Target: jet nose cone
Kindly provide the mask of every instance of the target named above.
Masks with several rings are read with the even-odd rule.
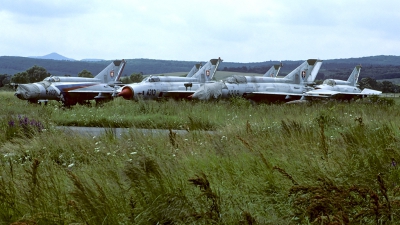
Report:
[[[19,84],[14,95],[18,98],[22,100],[27,100],[26,96],[24,94],[26,91],[25,85],[23,84]]]
[[[118,93],[118,96],[122,96],[124,99],[128,100],[133,99],[133,96],[134,94],[132,89],[128,87],[125,87],[125,89],[124,87],[120,93]]]
[[[19,84],[16,91],[14,95],[20,99],[24,100],[28,100],[33,99],[39,95],[40,94],[40,90],[39,89],[36,85],[32,84]]]

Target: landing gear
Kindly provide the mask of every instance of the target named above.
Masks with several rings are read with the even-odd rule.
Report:
[[[112,100],[112,98],[95,98],[96,106],[102,106],[103,104]]]
[[[67,98],[68,99],[63,100],[65,101],[61,100],[63,104],[63,106],[68,107],[72,106],[77,104],[77,101],[72,100]]]
[[[38,104],[38,100],[36,99],[29,99],[28,102],[30,104]]]
[[[67,94],[61,94],[60,96],[60,100],[62,103],[64,107],[69,107],[77,104],[77,101],[67,96],[65,95]]]

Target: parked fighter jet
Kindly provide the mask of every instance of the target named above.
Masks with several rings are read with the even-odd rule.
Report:
[[[306,92],[306,98],[319,97],[328,97],[340,100],[349,100],[365,96],[372,95],[379,95],[383,92],[366,88],[361,91],[361,89],[357,87],[357,84],[361,68],[361,65],[359,65],[354,68],[347,81],[342,80],[330,79],[325,80],[322,85],[317,85],[314,90]]]
[[[228,89],[224,82],[215,82],[211,83],[207,83],[203,85],[201,85],[199,89],[192,95],[188,96],[189,99],[208,100],[213,99],[217,99],[221,97],[223,88],[224,89]],[[246,78],[248,77],[248,79],[254,80],[254,77],[258,79],[255,81],[261,83],[261,82],[270,80],[271,76],[272,78],[277,77],[278,74],[282,65],[283,64],[277,64],[279,65],[274,65],[262,76],[258,76],[250,77],[252,76],[246,76]],[[234,82],[237,80],[241,80],[245,77],[234,75],[225,79],[229,82],[229,81]],[[263,79],[266,78],[268,79]]]
[[[245,98],[256,101],[274,102],[277,101],[289,101],[301,98],[306,91],[307,91],[313,88],[309,86],[313,84],[316,76],[322,63],[322,60],[313,59],[309,59],[302,64],[283,78],[260,77],[246,76],[240,76],[236,75],[228,78],[219,84],[205,84],[203,92],[215,98],[227,98],[236,96]],[[193,94],[192,98],[202,99],[209,100],[203,97],[199,89],[199,91]],[[216,95],[219,91],[222,95]]]
[[[114,86],[119,79],[126,63],[125,60],[115,60],[98,74],[93,78],[71,77],[63,77],[53,76],[45,78],[43,81],[35,83],[23,84],[18,85],[15,95],[20,99],[27,100],[31,103],[36,103],[40,100],[44,100],[46,102],[49,100],[57,100],[63,102],[64,105],[68,106],[94,99],[98,101],[107,99],[111,99],[114,92]]]
[[[171,98],[185,98],[189,95],[194,93],[198,89],[202,83],[210,82],[214,75],[219,65],[222,60],[219,58],[217,59],[212,59],[199,69],[192,77],[162,76],[150,76],[146,78],[140,83],[128,84],[117,90],[117,96],[121,96],[125,99],[129,100],[148,99]]]

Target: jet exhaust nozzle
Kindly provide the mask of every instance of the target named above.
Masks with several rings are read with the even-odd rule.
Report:
[[[117,96],[120,96],[127,100],[129,100],[133,99],[133,94],[134,96],[133,90],[129,89],[131,88],[126,87],[125,89],[124,87],[120,93],[119,92]]]

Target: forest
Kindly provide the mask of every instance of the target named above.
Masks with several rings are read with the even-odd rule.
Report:
[[[378,90],[390,90],[395,92],[399,89],[397,85],[400,79],[400,56],[372,56],[368,57],[324,60],[323,64],[316,79],[318,82],[328,78],[346,80],[353,69],[357,65],[362,65],[359,82],[364,78],[369,78],[363,82],[367,81]],[[43,68],[47,71],[45,76],[51,75],[64,76],[76,76],[84,70],[89,71],[92,75],[96,75],[111,62],[111,60],[97,61],[73,61],[42,59],[8,56],[2,56],[0,59],[0,87],[11,82],[11,76],[19,76],[34,67]],[[147,75],[189,71],[195,63],[200,63],[193,61],[159,60],[155,59],[125,59],[127,63],[122,76],[126,78],[130,77],[134,74],[138,74]],[[253,73],[264,74],[273,64],[282,64],[283,66],[280,72],[280,76],[284,76],[301,64],[303,60],[295,61],[284,60],[282,61],[270,61],[245,63],[233,62],[222,62],[218,69],[220,71],[226,71],[242,73]]]

